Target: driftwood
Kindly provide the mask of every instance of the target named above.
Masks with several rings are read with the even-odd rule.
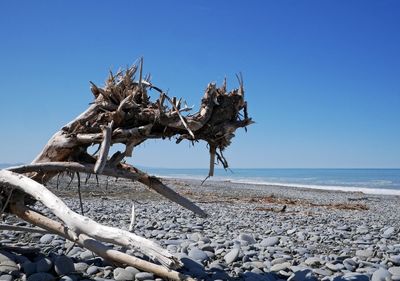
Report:
[[[76,213],[71,210],[56,196],[43,185],[55,176],[65,173],[77,174],[80,183],[79,173],[102,175],[129,179],[141,182],[149,188],[200,216],[205,217],[206,213],[192,202],[165,185],[157,178],[149,175],[126,163],[124,158],[132,156],[134,147],[149,139],[162,138],[176,138],[177,143],[186,140],[194,143],[202,140],[208,143],[210,156],[209,176],[213,176],[215,161],[221,163],[225,169],[229,166],[222,152],[230,143],[236,129],[250,125],[252,121],[247,115],[247,104],[244,98],[243,78],[238,74],[239,88],[228,92],[226,82],[219,88],[213,82],[207,86],[198,112],[194,114],[187,113],[191,110],[181,99],[172,98],[151,83],[149,75],[143,78],[143,58],[137,64],[116,74],[110,73],[103,89],[90,82],[94,101],[82,114],[55,133],[31,164],[0,171],[0,208],[2,212],[12,213],[36,226],[76,242],[99,255],[123,264],[129,264],[172,280],[189,280],[189,278],[172,270],[181,267],[181,262],[168,252],[155,243],[130,232],[102,225],[84,216]],[[153,264],[108,248],[100,242],[106,242],[131,248],[137,249],[161,265]],[[62,223],[47,218],[30,209],[29,205],[37,201],[42,202]],[[110,147],[117,143],[125,145],[124,150],[109,155]],[[132,209],[132,222],[129,230],[133,232],[134,216],[134,209]],[[97,147],[96,153],[91,155],[88,151],[92,147]],[[151,101],[150,92],[154,93],[158,99]],[[135,81],[135,75],[138,70],[139,78]],[[29,228],[33,231],[39,228]]]

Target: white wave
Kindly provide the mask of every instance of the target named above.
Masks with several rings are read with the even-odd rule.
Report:
[[[350,192],[361,192],[366,194],[385,195],[400,195],[400,190],[383,188],[371,188],[365,187],[347,186],[321,185],[303,184],[291,183],[269,182],[262,181],[242,180],[231,180],[231,182],[236,183],[250,184],[259,185],[265,185],[278,186],[298,188],[318,189],[321,190],[339,191]]]
[[[400,196],[400,190],[396,189],[380,188],[374,188],[354,186],[327,185],[304,184],[296,183],[271,182],[262,180],[261,178],[257,179],[256,178],[250,179],[247,178],[235,179],[231,177],[226,177],[216,176],[209,180],[216,181],[228,181],[234,183],[248,184],[257,185],[263,185],[278,186],[296,188],[301,188],[314,189],[334,191],[355,192],[361,192],[365,194],[386,195],[396,195]],[[155,176],[164,178],[173,179],[204,180],[205,176],[198,175],[182,174],[177,174],[163,175],[159,174]]]

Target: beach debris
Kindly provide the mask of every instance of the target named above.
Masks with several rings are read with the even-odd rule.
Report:
[[[219,162],[226,169],[228,164],[223,152],[230,144],[236,130],[254,123],[248,116],[247,103],[244,98],[244,87],[242,74],[237,75],[239,88],[227,92],[226,79],[221,87],[217,87],[215,83],[209,83],[202,98],[199,112],[192,114],[188,113],[192,109],[181,99],[171,97],[164,91],[150,82],[150,75],[143,75],[143,57],[136,64],[114,74],[110,71],[104,87],[100,87],[90,81],[94,100],[85,111],[55,134],[31,164],[0,170],[0,212],[11,213],[35,226],[25,230],[32,231],[46,232],[64,237],[106,259],[121,264],[126,264],[170,280],[193,280],[174,270],[183,266],[181,261],[156,243],[132,233],[135,220],[134,206],[132,206],[132,217],[130,231],[102,225],[85,216],[80,191],[80,173],[88,174],[86,182],[91,174],[109,176],[137,181],[172,201],[202,217],[206,217],[207,213],[189,200],[162,183],[162,181],[126,163],[125,158],[132,156],[134,148],[149,139],[168,139],[175,138],[177,143],[187,140],[193,144],[202,140],[208,144],[210,156],[209,177],[214,175],[214,165]],[[59,174],[70,174],[72,183],[75,173],[78,178],[78,189],[81,214],[74,212],[59,198],[46,188],[44,184]],[[102,242],[121,246],[139,251],[158,264],[143,260],[110,248]],[[62,223],[39,213],[28,206],[40,202],[52,212]],[[122,144],[125,148],[110,155],[110,147],[116,144]],[[150,92],[154,93],[157,99],[151,100]],[[137,72],[140,76],[135,80]]]

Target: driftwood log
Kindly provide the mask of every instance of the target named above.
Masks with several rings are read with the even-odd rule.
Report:
[[[181,267],[181,262],[168,252],[155,243],[128,231],[102,225],[69,209],[67,205],[43,185],[53,177],[64,172],[82,173],[111,176],[139,181],[151,189],[202,217],[206,217],[206,212],[187,199],[165,185],[157,178],[149,175],[126,163],[124,158],[132,156],[134,147],[149,139],[164,138],[176,138],[177,143],[186,140],[192,142],[203,140],[208,143],[210,156],[209,176],[213,176],[215,161],[219,162],[227,169],[228,164],[223,154],[224,149],[229,145],[236,129],[250,125],[253,121],[248,117],[242,76],[238,74],[239,88],[227,92],[226,79],[220,88],[211,82],[206,88],[199,111],[192,115],[183,100],[171,97],[150,82],[150,74],[143,78],[143,58],[138,63],[127,69],[114,74],[110,72],[104,87],[99,87],[90,81],[94,100],[85,112],[63,127],[52,137],[31,164],[0,170],[0,211],[11,213],[37,226],[36,231],[46,231],[57,234],[76,242],[99,255],[115,262],[132,265],[170,280],[191,280],[173,269]],[[147,262],[108,248],[101,243],[106,242],[135,249],[150,257],[155,263]],[[50,219],[34,211],[29,205],[38,201],[45,205],[61,222]],[[109,156],[110,148],[115,143],[124,144],[124,149]],[[93,146],[98,149],[93,155],[87,151]],[[151,101],[150,92],[154,93],[158,99]]]

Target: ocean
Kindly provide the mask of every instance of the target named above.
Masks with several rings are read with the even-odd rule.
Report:
[[[230,181],[236,183],[243,183],[263,185],[275,185],[293,187],[348,191],[360,191],[369,194],[377,194],[400,195],[400,169],[233,169],[225,171],[224,169],[215,169],[215,176],[209,180],[226,181]],[[197,179],[201,180],[205,179],[208,173],[208,169],[181,169],[159,168],[142,168],[149,173],[161,177],[191,179]]]

